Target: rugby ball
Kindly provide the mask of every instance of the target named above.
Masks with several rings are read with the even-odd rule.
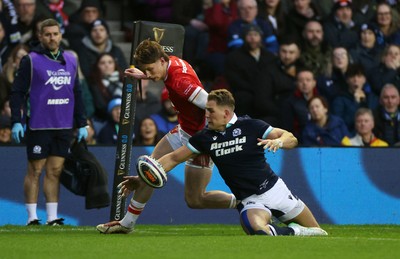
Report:
[[[145,183],[154,188],[161,188],[166,184],[167,180],[167,175],[161,164],[155,159],[147,155],[143,155],[138,158],[137,163],[137,171],[139,176]]]

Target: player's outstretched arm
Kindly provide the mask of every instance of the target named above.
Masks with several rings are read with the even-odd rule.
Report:
[[[159,163],[161,163],[166,173],[167,172],[171,170],[176,166],[181,163],[187,160],[194,155],[195,155],[187,146],[183,146],[173,152],[170,153],[165,155],[159,159],[158,160]]]
[[[275,128],[268,134],[267,139],[264,139],[258,138],[259,143],[258,144],[259,146],[264,145],[263,147],[264,149],[268,149],[268,151],[276,152],[277,150],[281,148],[288,149],[296,147],[298,143],[297,139],[292,133],[280,128]]]

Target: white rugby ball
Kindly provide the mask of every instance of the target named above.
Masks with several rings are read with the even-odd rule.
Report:
[[[138,174],[145,183],[154,188],[161,188],[166,184],[167,180],[167,175],[161,164],[158,161],[151,157],[147,155],[143,155],[138,158],[137,163],[137,170]]]

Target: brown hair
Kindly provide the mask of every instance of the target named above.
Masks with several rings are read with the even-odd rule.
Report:
[[[47,27],[57,26],[60,30],[60,25],[56,20],[52,19],[47,19],[45,20],[40,23],[40,27],[39,32],[42,33],[43,33],[44,28]]]
[[[382,6],[386,6],[388,7],[390,11],[391,21],[388,33],[390,35],[397,31],[399,28],[398,21],[397,21],[398,19],[395,14],[396,12],[392,7],[391,5],[386,2],[382,1],[381,1],[376,5],[375,10],[375,14],[373,20],[374,18],[375,23],[377,23],[377,19],[378,15],[377,9]]]
[[[359,63],[349,64],[347,71],[345,73],[345,77],[346,79],[351,78],[353,77],[362,75],[362,76],[366,77],[365,71],[364,67],[360,64]]]
[[[12,50],[6,62],[3,67],[3,73],[10,84],[14,81],[15,77],[16,70],[19,65],[20,64],[15,64],[14,64],[17,58],[18,52],[22,49],[29,53],[29,48],[27,45],[23,44],[17,44]],[[20,59],[22,59],[21,56]],[[18,66],[16,67],[15,65],[16,65]]]
[[[159,130],[157,124],[154,119],[148,116],[140,120],[138,130],[138,132],[133,142],[134,147],[135,146],[145,146],[150,144],[145,144],[145,140],[143,137],[141,130],[142,125],[146,120],[150,120],[154,123],[156,130],[156,134],[155,136],[152,144],[149,145],[154,146],[162,139],[162,135]]]
[[[400,46],[395,44],[389,44],[387,45],[386,45],[381,54],[381,60],[383,63],[384,58],[388,55],[389,51],[392,47],[394,47],[400,50]]]
[[[227,106],[231,108],[233,111],[235,108],[235,100],[233,96],[228,90],[224,89],[218,89],[210,92],[208,96],[208,101],[214,101],[216,102],[218,106]]]
[[[329,111],[329,104],[326,98],[320,95],[316,95],[318,96],[314,96],[308,101],[307,106],[309,108],[312,101],[316,99],[319,99],[324,107]]]
[[[164,52],[163,48],[160,44],[155,41],[147,40],[142,41],[139,45],[138,45],[134,54],[134,59],[137,65],[148,64],[155,63],[158,59],[163,58],[167,61],[169,61],[169,59],[168,55]]]
[[[112,95],[104,84],[103,81],[104,76],[100,70],[99,65],[100,60],[105,56],[107,56],[111,57],[114,63],[115,70],[113,71],[118,71],[119,73],[119,81],[122,82],[123,80],[123,74],[121,70],[118,65],[117,61],[115,60],[114,56],[109,53],[105,52],[106,53],[101,53],[96,59],[95,63],[92,66],[91,75],[90,73],[89,79],[90,83],[97,87],[99,89],[102,96],[107,102],[111,100],[113,96]]]

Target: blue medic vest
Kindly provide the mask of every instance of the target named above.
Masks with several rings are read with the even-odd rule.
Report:
[[[74,84],[77,71],[77,63],[76,59],[72,54],[65,52],[62,54],[66,62],[65,65],[58,61],[52,60],[44,55],[33,52],[29,54],[32,66],[32,74],[29,101],[29,127],[34,130],[37,129],[69,129],[73,127],[74,107]]]

